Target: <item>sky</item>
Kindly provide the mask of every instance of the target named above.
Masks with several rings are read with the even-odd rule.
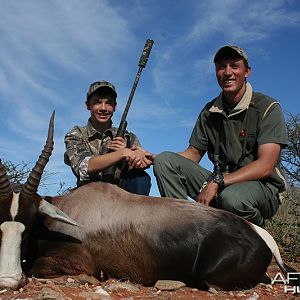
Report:
[[[111,82],[117,87],[118,103],[113,125],[118,126],[138,69],[138,64],[145,42],[149,37],[155,41],[146,67],[142,73],[128,115],[128,129],[138,136],[143,147],[154,154],[167,150],[177,152],[187,149],[190,135],[197,118],[204,105],[220,93],[220,89],[216,81],[213,62],[213,56],[222,45],[235,44],[244,48],[248,55],[252,72],[249,80],[254,90],[268,95],[279,101],[284,111],[298,114],[300,110],[298,85],[300,65],[300,1],[296,0],[120,0],[51,0],[47,1],[33,0],[0,0],[0,105],[1,109],[0,128],[0,158],[17,164],[26,163],[33,167],[44,146],[51,114],[55,109],[55,147],[45,171],[52,175],[47,179],[48,185],[39,189],[40,194],[56,195],[61,182],[66,187],[75,186],[75,178],[69,167],[64,164],[63,155],[65,150],[64,136],[74,125],[86,125],[89,114],[85,106],[86,93],[90,83],[103,79]],[[152,178],[151,195],[160,196],[151,167],[148,171]],[[204,167],[211,168],[209,161],[205,157],[201,163]]]

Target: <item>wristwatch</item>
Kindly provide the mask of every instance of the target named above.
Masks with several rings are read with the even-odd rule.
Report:
[[[218,184],[218,189],[219,191],[223,189],[224,187],[224,175],[223,177],[222,173],[215,173],[217,174],[213,174],[212,180],[214,180],[212,181]]]

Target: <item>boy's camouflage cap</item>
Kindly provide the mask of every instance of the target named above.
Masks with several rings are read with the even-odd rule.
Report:
[[[240,47],[235,45],[228,45],[221,47],[217,52],[214,57],[214,63],[216,63],[221,57],[225,56],[230,55],[230,53],[234,52],[246,60],[247,64],[248,62],[248,56],[244,50]]]
[[[100,80],[100,81],[93,82],[89,87],[87,94],[87,99],[96,91],[101,88],[109,89],[112,94],[117,98],[117,93],[114,85],[109,82],[104,80]]]

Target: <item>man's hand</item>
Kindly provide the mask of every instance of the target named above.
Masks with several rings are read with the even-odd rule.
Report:
[[[218,192],[218,184],[212,181],[211,181],[207,183],[207,184],[202,190],[199,194],[196,201],[205,205],[210,205],[211,201],[215,198]]]
[[[126,161],[127,161],[129,166],[141,169],[145,169],[149,167],[153,164],[154,155],[147,151],[135,145],[129,150],[131,151],[128,156],[127,154]]]

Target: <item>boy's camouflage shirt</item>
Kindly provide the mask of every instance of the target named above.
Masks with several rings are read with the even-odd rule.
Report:
[[[88,181],[85,183],[92,181],[103,181],[103,174],[109,172],[108,168],[97,174],[90,176],[87,173],[88,160],[93,156],[104,154],[109,152],[107,146],[116,136],[118,128],[111,125],[111,127],[103,133],[97,131],[92,125],[92,124],[89,118],[86,126],[82,127],[78,126],[73,127],[65,136],[65,141],[66,150],[64,156],[65,163],[70,166],[74,174],[77,178],[77,185],[81,182]],[[126,131],[124,138],[126,139],[128,148],[134,145],[140,146],[140,143],[136,135],[130,132]]]

